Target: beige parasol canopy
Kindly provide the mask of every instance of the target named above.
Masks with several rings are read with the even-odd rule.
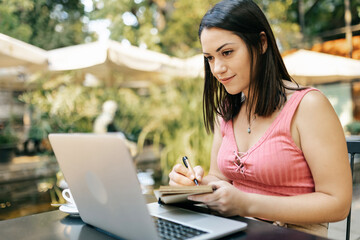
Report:
[[[0,68],[4,68],[17,67],[21,66],[31,70],[45,69],[43,68],[47,66],[47,52],[44,50],[34,46],[0,33]]]
[[[90,74],[112,86],[119,84],[123,86],[146,86],[150,82],[163,83],[176,76],[180,77],[197,76],[201,74],[202,69],[199,70],[198,58],[191,58],[185,60],[173,57],[160,53],[128,45],[125,45],[115,41],[109,40],[108,41],[91,43],[72,46],[48,51],[49,63],[49,70],[53,72],[71,70],[80,70],[85,74]],[[120,83],[116,82],[120,79]]]
[[[99,81],[105,81],[107,85],[114,86],[144,87],[148,86],[150,82],[159,83],[165,83],[174,77],[193,77],[201,75],[203,71],[203,59],[196,56],[192,58],[184,59],[175,58],[164,54],[129,45],[125,45],[115,41],[110,40],[102,42],[96,42],[78,45],[47,51],[10,37],[0,33],[0,86],[6,87],[10,84],[12,89],[17,88],[25,88],[24,84],[30,73],[40,70],[48,71],[54,74],[69,70],[76,70],[81,74],[75,74],[80,78],[76,81],[83,81],[87,79]]]
[[[40,70],[45,70],[48,68],[48,64],[47,51],[0,33],[0,87],[14,89],[20,89],[24,88],[24,83],[26,80],[28,74]]]
[[[320,84],[339,81],[348,81],[360,78],[360,60],[356,60],[312,51],[304,50],[301,49],[291,54],[287,55],[283,58],[286,66],[289,73],[299,84],[306,85]]]

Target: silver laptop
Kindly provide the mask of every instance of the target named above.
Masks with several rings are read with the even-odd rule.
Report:
[[[147,204],[141,190],[134,163],[126,146],[121,137],[111,134],[101,135],[86,133],[78,134],[50,134],[49,139],[58,162],[68,184],[78,208],[81,217],[84,222],[124,239],[161,239],[167,237],[175,240],[177,235],[180,239],[213,239],[246,229],[247,224],[243,222],[196,212],[172,206],[160,205],[156,202]],[[177,230],[176,234],[170,236],[161,230],[165,225]]]

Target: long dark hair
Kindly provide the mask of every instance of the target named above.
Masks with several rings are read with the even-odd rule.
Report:
[[[240,37],[245,43],[248,49],[250,56],[250,80],[248,98],[245,102],[248,110],[248,119],[249,121],[253,110],[259,116],[270,116],[276,109],[280,108],[287,101],[285,89],[292,89],[285,86],[282,80],[293,81],[288,73],[276,44],[275,38],[268,22],[265,16],[259,7],[251,0],[224,0],[217,4],[205,14],[200,24],[199,31],[199,39],[204,29],[209,29],[214,27],[230,31]],[[205,125],[208,132],[213,131],[217,113],[226,121],[231,120],[238,114],[243,103],[242,98],[242,92],[235,95],[228,94],[223,85],[216,80],[205,57],[204,56],[205,70],[205,78],[203,98],[203,113]],[[264,54],[260,35],[261,31],[265,33],[267,40],[267,48]]]

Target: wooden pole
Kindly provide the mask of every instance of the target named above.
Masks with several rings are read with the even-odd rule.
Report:
[[[345,10],[345,32],[346,40],[348,48],[348,55],[351,59],[352,57],[353,47],[352,42],[352,38],[351,23],[352,19],[350,7],[350,0],[344,0]]]
[[[300,47],[302,47],[303,48],[305,44],[305,13],[304,4],[303,0],[299,0],[298,3],[298,7],[299,21],[301,32],[301,42]]]

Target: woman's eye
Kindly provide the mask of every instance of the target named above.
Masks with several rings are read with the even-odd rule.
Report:
[[[208,56],[204,58],[208,61],[212,61],[213,59],[213,57],[212,56]]]
[[[231,50],[227,50],[229,51],[224,51],[223,54],[223,56],[227,56],[231,54],[233,51]]]

